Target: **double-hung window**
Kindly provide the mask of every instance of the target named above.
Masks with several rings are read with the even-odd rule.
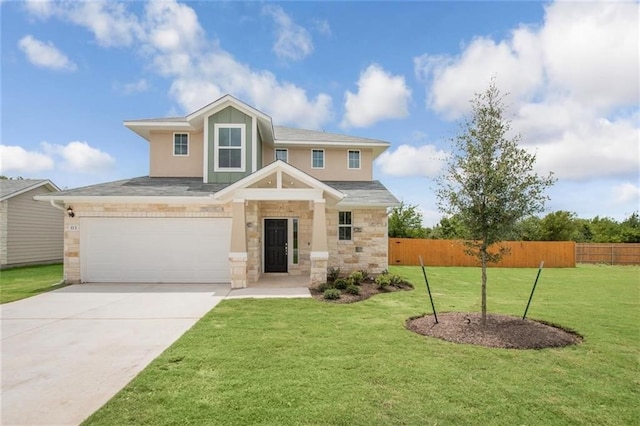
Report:
[[[311,164],[313,169],[324,169],[324,150],[320,149],[313,149],[312,151]]]
[[[188,149],[189,135],[186,133],[174,133],[173,150],[173,156],[188,156]]]
[[[245,124],[215,124],[214,129],[215,130],[214,143],[215,155],[216,159],[214,166],[214,171],[245,171]]]
[[[275,160],[280,160],[284,162],[288,162],[288,150],[286,149],[276,149],[275,152]]]
[[[339,214],[338,230],[338,234],[339,240],[352,240],[352,212],[340,211]]]
[[[360,151],[358,150],[349,150],[348,153],[348,169],[360,169]]]

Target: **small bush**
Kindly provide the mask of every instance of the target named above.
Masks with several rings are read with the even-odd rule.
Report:
[[[349,277],[353,282],[353,284],[357,285],[361,284],[365,277],[362,271],[355,271],[350,274]]]
[[[366,281],[370,276],[369,271],[366,270],[366,269],[362,269],[358,271],[362,274],[362,282]]]
[[[391,274],[390,277],[390,285],[396,287],[402,287],[405,282],[400,276]]]
[[[375,283],[379,289],[383,289],[390,285],[391,283],[391,278],[390,274],[379,274],[375,279]]]
[[[359,295],[360,291],[360,289],[357,285],[351,284],[346,288],[345,292],[354,295]]]
[[[333,284],[328,282],[326,283],[322,283],[319,285],[318,286],[318,291],[323,292],[329,289],[335,288]]]
[[[336,300],[340,298],[341,294],[340,290],[333,288],[331,288],[324,291],[323,296],[325,299],[332,300]]]
[[[340,268],[332,268],[334,267],[327,269],[327,280],[331,282],[335,281],[339,276],[340,272]]]
[[[333,283],[335,288],[340,290],[344,290],[348,287],[349,283],[350,282],[346,279],[342,278],[337,278]]]

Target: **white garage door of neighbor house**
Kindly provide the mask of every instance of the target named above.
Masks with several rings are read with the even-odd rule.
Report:
[[[80,240],[81,278],[83,282],[126,282],[205,283],[228,282],[230,277],[228,254],[230,245],[231,225],[231,218],[81,218],[80,223]]]

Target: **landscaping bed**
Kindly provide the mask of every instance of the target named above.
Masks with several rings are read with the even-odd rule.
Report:
[[[328,281],[316,287],[311,287],[310,290],[312,297],[318,300],[334,303],[352,303],[364,300],[378,294],[391,292],[412,290],[414,287],[411,283],[396,275],[385,272],[371,276],[365,271],[357,271],[347,276],[339,277],[339,269],[328,272]]]
[[[424,315],[408,319],[405,325],[408,329],[422,335],[439,338],[451,342],[469,344],[498,348],[521,349],[539,349],[551,347],[560,347],[577,344],[582,341],[582,336],[575,332],[552,324],[505,315],[488,314],[486,324],[481,326],[481,313],[446,312],[438,314],[438,324],[433,315]]]

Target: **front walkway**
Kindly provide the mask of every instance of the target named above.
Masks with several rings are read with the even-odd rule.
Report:
[[[226,298],[228,299],[249,298],[307,298],[311,297],[308,287],[304,284],[308,282],[309,277],[304,275],[272,274],[262,274],[257,283],[251,284],[246,288],[238,289],[233,289]]]

